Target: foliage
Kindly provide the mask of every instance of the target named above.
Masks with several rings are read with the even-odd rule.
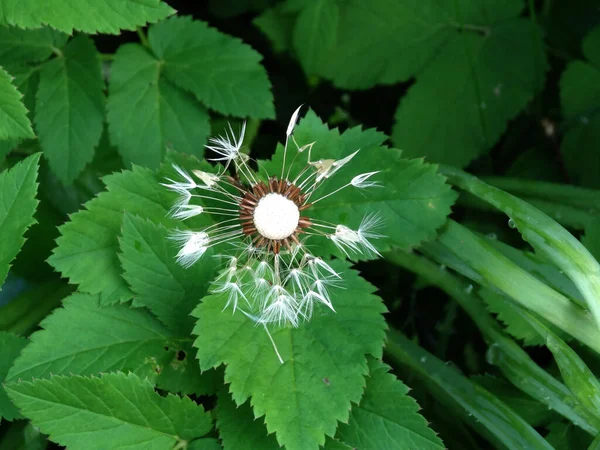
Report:
[[[600,448],[600,157],[600,12],[587,1],[408,0],[208,0],[47,0],[0,0],[0,448],[231,450],[250,448],[302,450],[531,448],[576,450]],[[297,218],[287,239],[269,238],[254,216],[261,193],[242,191],[244,177],[254,186],[272,177],[298,184]],[[181,264],[181,236],[200,237],[199,230],[220,230],[223,248],[187,239],[200,258],[188,268]],[[280,305],[291,291],[296,321],[268,322],[247,305]],[[248,235],[274,242],[265,252],[274,268],[263,269],[254,248],[238,244]],[[214,198],[213,177],[221,181],[225,200]],[[280,230],[279,211],[270,211],[269,224]]]

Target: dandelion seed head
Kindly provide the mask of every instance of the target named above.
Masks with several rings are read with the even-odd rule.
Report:
[[[164,186],[178,195],[169,214],[175,219],[184,221],[199,215],[207,215],[214,219],[214,223],[198,231],[176,230],[169,236],[178,247],[177,262],[186,268],[193,265],[210,249],[214,248],[222,263],[220,272],[213,283],[211,291],[225,295],[224,309],[242,312],[246,317],[265,327],[273,325],[297,327],[301,321],[310,320],[316,307],[336,312],[329,291],[343,286],[342,275],[321,258],[312,254],[312,246],[306,246],[306,238],[316,239],[328,238],[349,257],[378,254],[370,239],[382,237],[376,232],[382,220],[378,214],[367,214],[356,230],[344,224],[333,224],[312,218],[311,206],[348,187],[365,188],[380,186],[373,178],[379,172],[368,172],[356,176],[333,192],[319,194],[323,181],[337,175],[343,167],[350,166],[359,150],[339,159],[311,159],[315,142],[299,144],[295,141],[294,132],[300,111],[299,107],[291,116],[287,129],[281,173],[269,175],[266,180],[261,179],[251,168],[249,156],[241,151],[245,134],[245,122],[237,134],[230,125],[222,136],[210,138],[207,146],[214,154],[212,160],[223,164],[216,174],[194,169],[189,174],[179,166],[172,166],[176,175],[166,179]],[[285,167],[288,145],[294,145],[297,153],[290,161],[299,161],[301,155],[306,161],[303,169],[291,176],[292,167]]]

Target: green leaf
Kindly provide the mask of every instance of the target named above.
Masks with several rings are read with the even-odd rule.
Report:
[[[19,355],[27,343],[27,339],[11,333],[4,332],[0,332],[0,422],[2,419],[10,421],[21,417],[18,411],[9,399],[2,385],[6,379],[7,374],[13,362]]]
[[[575,181],[590,187],[600,188],[600,158],[595,150],[600,144],[600,71],[600,27],[597,27],[586,36],[583,42],[583,52],[588,61],[574,61],[568,65],[560,81],[560,97],[567,128],[561,147],[567,168]]]
[[[388,333],[387,352],[393,361],[407,367],[424,381],[430,394],[450,411],[494,443],[496,447],[503,447],[515,449],[552,449],[536,430],[531,427],[522,417],[503,402],[483,388],[465,377],[454,368],[449,366],[426,351],[397,331],[392,330]]]
[[[49,28],[44,28],[36,30],[24,30],[19,28],[13,27],[0,26],[0,64],[11,64],[31,62],[40,62],[46,60],[53,52],[53,47],[56,46],[60,47],[66,36]]]
[[[27,117],[27,110],[21,101],[22,96],[12,83],[12,77],[0,67],[0,141],[9,139],[22,138],[32,138],[34,135],[29,119]]]
[[[392,139],[395,145],[405,150],[407,156],[425,156],[432,161],[463,167],[479,154],[491,148],[502,134],[508,123],[533,97],[534,93],[541,89],[547,64],[544,59],[543,44],[539,31],[528,19],[514,19],[497,24],[484,36],[471,32],[454,35],[420,75],[400,103],[395,118],[396,122],[392,134]]]
[[[570,423],[566,423],[554,422],[548,426],[549,432],[545,438],[551,444],[555,450],[579,450],[586,447],[591,443],[591,439],[590,435],[584,432],[576,426]],[[591,446],[590,450],[594,448]]]
[[[352,408],[348,424],[341,424],[336,436],[351,447],[367,450],[376,450],[388,448],[445,449],[444,445],[435,432],[428,428],[426,420],[418,414],[419,406],[414,399],[407,395],[409,388],[389,372],[390,367],[377,360],[369,360],[369,372],[365,393],[358,406]]]
[[[515,411],[518,411],[521,416],[533,427],[539,427],[545,425],[552,419],[557,418],[557,413],[547,406],[539,402],[503,379],[488,374],[472,376],[471,380],[482,386],[503,401]]]
[[[181,338],[169,330],[146,310],[134,308],[124,305],[101,306],[98,297],[86,294],[75,293],[63,301],[63,307],[56,310],[40,323],[42,330],[35,332],[31,337],[31,341],[11,369],[8,380],[27,380],[35,378],[46,378],[53,374],[66,374],[89,375],[118,370],[131,371],[143,377],[156,378],[156,367],[169,363],[174,356],[172,351],[165,351],[165,346],[175,346]]]
[[[295,21],[295,15],[286,13],[284,6],[286,4],[278,4],[271,8],[267,9],[253,20],[253,24],[259,28],[261,32],[265,34],[271,42],[274,52],[282,52],[288,50],[292,47],[292,32]]]
[[[77,7],[69,0],[48,0],[42,9],[36,0],[0,0],[0,21],[23,28],[38,28],[47,25],[70,34],[77,30],[87,33],[102,33],[119,34],[120,30],[133,30],[137,27],[163,19],[176,12],[161,0],[78,0]]]
[[[393,245],[406,249],[417,246],[420,242],[435,237],[437,229],[444,223],[456,196],[443,177],[438,175],[436,166],[426,164],[421,160],[402,159],[400,151],[380,146],[386,137],[373,129],[363,130],[359,127],[352,128],[341,134],[338,129],[330,129],[310,110],[294,130],[294,138],[300,146],[315,142],[312,149],[312,160],[327,159],[340,159],[360,149],[357,155],[333,177],[323,183],[312,200],[330,193],[346,184],[358,174],[375,171],[379,172],[372,178],[382,186],[360,191],[351,186],[313,205],[304,212],[307,216],[356,229],[365,215],[371,213],[378,213],[384,221],[379,232],[385,238],[372,241],[379,249]],[[303,169],[306,163],[306,151],[294,159],[296,151],[290,143],[286,162],[291,166],[292,177]],[[283,147],[279,146],[272,160],[260,164],[268,173],[277,175],[281,173],[283,158]],[[334,251],[333,245],[327,241],[327,250]]]
[[[400,2],[392,0],[377,0],[366,2],[351,0],[340,3],[333,0],[316,0],[293,5],[289,2],[285,3],[289,11],[299,11],[299,16],[294,31],[294,46],[297,53],[309,52],[301,48],[314,42],[315,34],[323,39],[322,46],[310,51],[315,59],[327,63],[315,66],[314,62],[299,56],[306,73],[311,74],[311,68],[319,69],[315,74],[331,80],[336,86],[347,89],[364,89],[379,84],[392,84],[406,80],[422,71],[427,65],[462,28],[461,22],[469,23],[464,27],[471,33],[482,33],[490,21],[507,19],[518,15],[523,6],[519,0],[504,1],[500,4],[492,1],[476,2],[462,1],[454,3],[412,0]],[[324,29],[327,22],[333,30]],[[333,13],[338,7],[340,13]],[[454,9],[460,5],[459,11]],[[391,47],[395,51],[390,54]]]
[[[48,262],[73,284],[79,284],[79,288],[82,292],[94,294],[102,293],[103,302],[110,303],[129,300],[133,295],[121,275],[121,269],[118,257],[118,242],[124,210],[150,218],[157,222],[167,222],[169,197],[154,174],[148,169],[134,167],[132,171],[127,171],[110,175],[104,178],[107,190],[85,204],[85,209],[73,214],[69,222],[60,227],[61,236],[57,240],[57,246]]]
[[[197,355],[203,370],[225,364],[225,382],[229,384],[235,401],[239,406],[250,397],[256,418],[264,416],[269,433],[275,432],[279,445],[285,445],[288,450],[304,449],[316,449],[325,443],[325,435],[333,436],[338,421],[347,421],[351,404],[360,400],[368,371],[366,355],[381,356],[385,326],[382,313],[386,310],[379,298],[372,295],[374,288],[361,278],[344,263],[336,260],[330,264],[337,271],[343,271],[343,290],[331,290],[331,300],[337,313],[323,308],[315,313],[314,318],[294,329],[286,327],[271,330],[272,337],[284,362],[280,363],[266,331],[240,312],[223,311],[228,295],[219,294],[206,297],[192,314],[199,319],[193,333],[199,336],[193,345],[199,350]]]
[[[201,437],[210,431],[212,427],[210,415],[188,398],[181,398],[171,395],[163,397],[155,393],[151,383],[132,374],[103,374],[100,378],[88,378],[80,376],[56,376],[31,382],[12,383],[6,387],[10,397],[28,418],[54,441],[72,449],[98,449],[136,447],[147,449],[169,449],[178,444],[184,449],[183,441],[188,441]]]
[[[237,406],[225,389],[221,389],[218,394],[217,419],[217,426],[224,450],[235,450],[243,448],[266,450],[279,450],[280,446],[273,434],[268,435],[265,425],[260,419],[255,419],[252,410],[251,406],[247,403]],[[324,446],[324,450],[352,450],[350,447],[332,438],[327,438]]]
[[[531,325],[530,321],[523,317],[519,308],[512,299],[489,289],[481,289],[479,294],[485,301],[490,312],[497,314],[498,319],[506,326],[506,331],[511,335],[517,339],[522,340],[524,345],[529,346],[537,346],[545,344],[545,339],[536,331],[535,327]],[[564,338],[571,338],[551,324],[548,324],[555,333],[559,333]]]
[[[36,104],[35,122],[42,148],[52,170],[64,184],[70,184],[79,174],[86,164],[92,160],[95,148],[99,142],[103,131],[104,115],[104,101],[102,73],[95,45],[89,37],[79,36],[71,41],[64,50],[62,55],[45,64],[41,72]]]
[[[321,73],[329,64],[328,56],[336,41],[340,16],[340,8],[336,2],[329,0],[313,0],[299,13],[293,32],[293,41],[297,56],[305,72],[309,75]]]
[[[191,332],[194,320],[189,314],[207,292],[216,270],[215,260],[210,252],[190,268],[186,269],[176,263],[176,248],[168,238],[168,230],[164,227],[126,213],[124,217],[120,247],[122,253],[120,257],[124,272],[123,276],[127,281],[135,295],[133,306],[146,306],[163,322],[171,329]]]
[[[38,153],[27,158],[6,171],[0,173],[0,217],[0,258],[0,288],[6,278],[11,263],[25,242],[24,235],[28,228],[36,222],[33,216],[39,203],[36,197],[38,185],[37,181],[38,165],[40,154]]]
[[[262,56],[246,44],[235,38],[224,34],[208,26],[205,22],[195,21],[188,17],[173,17],[150,28],[148,37],[151,46],[158,59],[162,61],[165,77],[184,89],[190,90],[198,99],[209,107],[225,115],[244,116],[259,118],[274,118],[275,115],[271,87],[266,71],[260,64]]]
[[[121,154],[127,161],[155,168],[161,163],[168,148],[191,154],[202,155],[202,147],[210,131],[209,117],[206,108],[180,89],[173,85],[163,77],[165,70],[164,61],[159,61],[143,47],[137,44],[127,44],[119,47],[112,65],[107,108],[111,142],[118,147]]]
[[[586,228],[584,237],[582,238],[582,242],[596,260],[600,260],[600,218],[595,218]]]

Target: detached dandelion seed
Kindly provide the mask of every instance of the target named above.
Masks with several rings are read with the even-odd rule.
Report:
[[[299,146],[293,135],[300,109],[293,113],[287,129],[281,173],[270,175],[266,181],[260,180],[248,164],[249,157],[241,152],[245,131],[245,122],[237,136],[230,125],[225,135],[210,139],[207,147],[217,155],[213,160],[223,164],[217,174],[194,170],[190,174],[174,165],[178,179],[169,179],[163,185],[179,195],[170,212],[171,217],[184,221],[208,213],[218,222],[199,231],[174,231],[170,237],[178,244],[177,262],[187,268],[198,261],[209,248],[218,248],[220,253],[228,262],[213,284],[213,292],[227,294],[227,300],[223,306],[233,313],[239,311],[258,324],[264,326],[280,361],[284,363],[266,326],[272,325],[297,327],[301,322],[310,320],[317,305],[335,311],[328,292],[342,283],[341,276],[326,262],[308,251],[306,241],[309,237],[330,239],[347,257],[380,255],[369,240],[381,237],[376,231],[382,220],[378,214],[367,214],[356,231],[343,224],[334,224],[311,218],[310,207],[346,188],[359,189],[378,187],[378,183],[372,179],[378,172],[370,172],[357,175],[341,187],[324,195],[317,195],[322,182],[339,173],[351,162],[359,150],[341,159],[311,160],[314,142]],[[306,164],[294,177],[290,177],[292,166],[286,168],[286,161],[295,162],[300,155],[306,155]],[[298,154],[288,158],[288,146],[292,142]]]

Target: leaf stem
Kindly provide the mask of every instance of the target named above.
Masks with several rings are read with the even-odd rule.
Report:
[[[569,389],[537,365],[521,347],[503,332],[485,308],[482,299],[473,291],[472,286],[468,285],[446,270],[440,270],[439,266],[425,257],[397,250],[384,255],[387,260],[417,274],[445,292],[460,305],[476,324],[488,345],[488,362],[496,365],[515,386],[570,420],[592,435],[598,432],[595,419],[585,409],[575,407],[578,403],[576,398]]]
[[[142,27],[137,27],[136,30],[138,36],[141,44],[145,47],[150,49],[150,45],[146,34]]]

